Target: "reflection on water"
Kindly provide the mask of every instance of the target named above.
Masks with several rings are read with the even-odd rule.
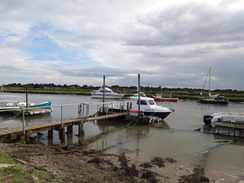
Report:
[[[202,119],[204,115],[216,112],[242,112],[244,108],[244,103],[232,103],[225,105],[200,104],[195,101],[185,100],[180,100],[176,103],[158,103],[158,105],[163,105],[174,109],[175,111],[168,116],[162,123],[154,127],[152,126],[133,125],[122,127],[129,122],[111,120],[88,122],[84,124],[84,136],[78,137],[78,126],[73,126],[73,135],[67,135],[66,144],[78,143],[80,141],[86,140],[98,134],[104,133],[100,138],[93,141],[88,148],[97,148],[106,150],[108,152],[119,154],[123,152],[127,155],[139,160],[150,159],[155,156],[175,158],[179,162],[194,165],[198,164],[205,165],[207,171],[225,171],[234,176],[240,176],[244,168],[244,139],[213,135],[213,128],[204,126]],[[78,117],[78,103],[102,102],[99,100],[92,100],[90,96],[64,95],[50,95],[30,94],[29,98],[31,102],[38,102],[50,100],[54,102],[53,112],[50,114],[26,117],[26,124],[28,125],[52,121],[56,121],[61,119],[61,109],[60,105],[63,105],[63,118],[74,118]],[[7,114],[0,115],[0,128],[14,127],[23,125],[21,116],[15,116]],[[48,140],[46,131],[40,137],[42,142],[46,144],[59,144],[60,142],[57,131],[54,131],[54,138]],[[94,106],[90,113],[95,113],[97,108]],[[69,106],[63,104],[77,104]]]

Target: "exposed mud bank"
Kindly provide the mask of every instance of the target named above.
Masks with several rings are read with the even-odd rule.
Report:
[[[40,144],[31,144],[13,143],[11,144],[0,144],[1,152],[8,152],[14,159],[16,164],[20,164],[28,169],[35,169],[45,173],[44,182],[48,182],[55,178],[63,181],[64,182],[103,182],[107,183],[114,182],[129,183],[127,182],[140,183],[158,183],[162,182],[167,183],[190,183],[225,182],[222,178],[212,179],[205,176],[204,167],[186,167],[180,164],[175,160],[169,157],[166,158],[156,157],[149,161],[141,162],[135,161],[127,156],[123,153],[119,155],[104,153],[103,151],[95,150],[90,150],[81,145],[79,146],[72,145],[63,147],[57,146],[48,146]]]

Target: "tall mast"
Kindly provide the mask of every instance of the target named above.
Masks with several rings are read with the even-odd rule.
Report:
[[[209,95],[210,93],[210,87],[211,75],[211,66],[209,69]]]

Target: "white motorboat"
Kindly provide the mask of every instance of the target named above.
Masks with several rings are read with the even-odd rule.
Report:
[[[102,88],[104,87],[99,88],[97,91],[93,91],[91,94],[91,97],[94,98],[103,99],[103,94],[104,96],[104,98],[109,99],[120,99],[125,95],[122,93],[117,93],[113,92],[110,88],[106,87]]]
[[[159,106],[155,103],[154,99],[150,97],[146,97],[140,96],[140,114],[144,116],[154,116],[158,117],[162,119],[166,118],[172,111],[172,110],[166,107],[160,106]],[[122,105],[109,104],[106,106],[108,111],[108,112],[112,113],[119,112],[124,112],[129,110],[130,115],[137,116],[138,116],[138,109],[139,99],[138,95],[131,96],[129,101],[131,105],[130,106],[128,110],[127,107],[121,106]]]
[[[215,126],[215,122],[224,122],[239,123],[244,124],[244,113],[240,113],[224,112],[217,112],[219,113],[214,113],[211,115],[204,115],[203,117],[203,121],[206,125],[210,125],[210,123],[213,127]]]

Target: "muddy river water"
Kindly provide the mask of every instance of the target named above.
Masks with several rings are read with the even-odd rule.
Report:
[[[159,102],[156,104],[166,106],[176,110],[168,116],[159,126],[155,127],[144,125],[131,125],[125,128],[117,128],[125,125],[127,122],[113,120],[105,121],[88,122],[84,124],[85,137],[77,137],[78,129],[74,128],[74,135],[67,136],[66,144],[78,143],[79,140],[87,139],[106,131],[113,129],[117,129],[106,134],[90,144],[88,148],[95,148],[104,149],[108,152],[119,154],[123,152],[128,156],[140,160],[150,159],[155,156],[166,157],[171,157],[184,164],[195,165],[203,165],[206,171],[219,173],[224,172],[234,177],[239,177],[244,176],[244,138],[237,138],[210,134],[211,128],[205,127],[202,119],[204,115],[216,112],[244,112],[244,103],[230,103],[226,105],[200,104],[195,101],[189,100],[180,100],[176,103],[165,103]],[[70,118],[74,118],[78,117],[76,104],[83,103],[96,103],[101,101],[97,100],[93,100],[90,96],[68,95],[29,94],[29,102],[40,102],[50,100],[54,102],[53,111],[51,114],[46,114],[27,117],[25,119],[26,125],[28,125]],[[21,115],[0,114],[0,128],[7,128],[23,126]],[[54,131],[54,138],[50,144],[59,144],[58,133]],[[40,138],[43,143],[49,144],[46,131]],[[91,113],[96,112],[95,107],[89,111]],[[24,98],[24,94],[15,94],[20,95]]]

